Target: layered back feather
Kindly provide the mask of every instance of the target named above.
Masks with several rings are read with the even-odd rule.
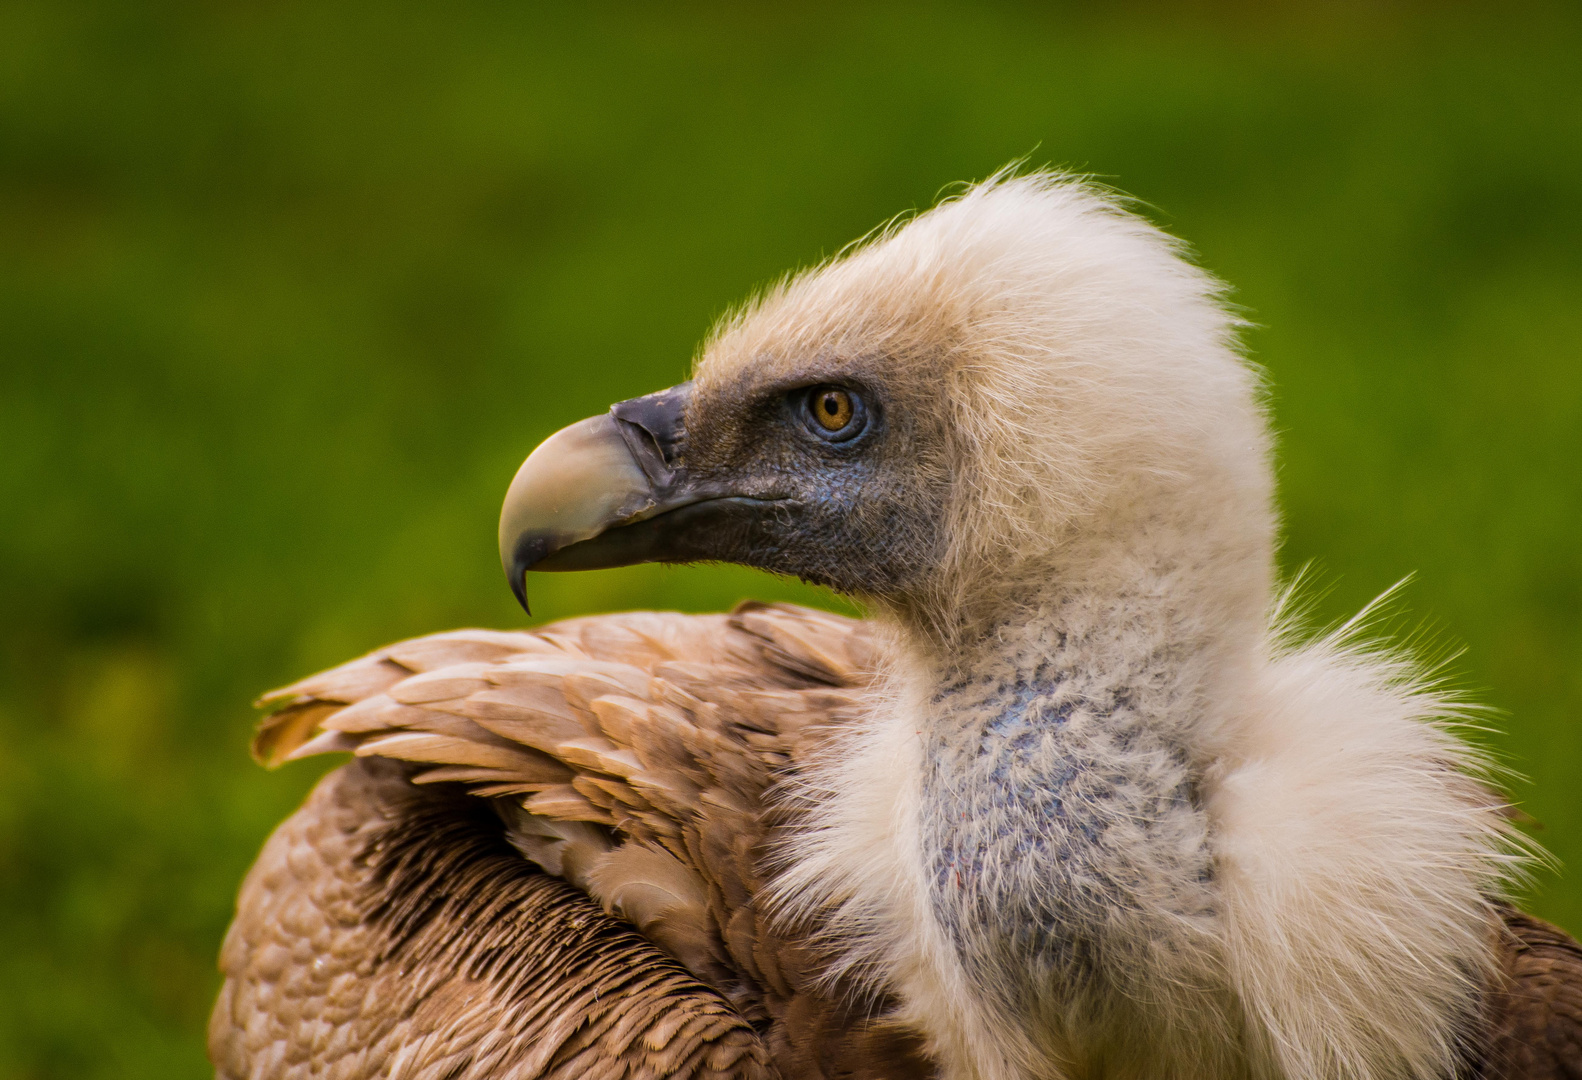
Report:
[[[789,818],[772,792],[830,732],[851,721],[877,657],[864,624],[807,609],[745,605],[730,617],[638,613],[574,620],[530,632],[459,631],[396,644],[266,696],[276,710],[262,725],[254,750],[265,762],[349,749],[361,760],[406,762],[400,773],[333,775],[300,813],[277,832],[245,886],[221,963],[228,980],[211,1023],[210,1054],[234,1076],[316,1076],[332,1062],[344,1078],[384,1076],[400,1060],[419,1077],[662,1076],[923,1077],[930,1070],[917,1033],[892,1021],[889,1001],[819,980],[828,960],[807,937],[774,929],[762,880],[766,853]],[[591,898],[597,921],[568,900],[556,876]],[[494,826],[457,810],[457,798],[478,803]],[[620,924],[638,928],[643,938],[599,938]]]

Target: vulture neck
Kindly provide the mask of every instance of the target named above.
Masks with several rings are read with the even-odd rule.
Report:
[[[1227,1015],[1215,972],[1213,864],[1199,788],[1264,643],[1271,558],[1266,543],[1208,544],[1192,529],[1161,537],[1140,529],[1125,542],[1062,555],[1021,576],[1017,589],[983,589],[1007,598],[989,618],[974,612],[970,630],[940,637],[914,625],[907,691],[918,715],[922,754],[919,826],[931,907],[971,982],[992,996],[1002,1018],[1031,1030],[1064,1031],[1067,1047],[1100,1045],[1162,1015]],[[1117,1017],[1116,1002],[1154,1002],[1155,1008]],[[1185,995],[1178,1009],[1156,1007]]]
[[[1033,695],[1062,686],[1061,696],[1125,692],[1150,725],[1187,730],[1223,711],[1261,656],[1267,640],[1273,581],[1272,529],[1261,528],[1266,514],[1241,515],[1248,527],[1239,532],[1200,518],[1167,531],[1140,527],[1105,530],[1083,544],[1067,544],[1005,572],[981,574],[978,580],[950,592],[961,599],[953,608],[938,604],[894,612],[913,689],[930,692],[926,715],[946,727],[958,727],[968,713],[982,720],[982,708],[968,705],[970,687],[1019,687]]]

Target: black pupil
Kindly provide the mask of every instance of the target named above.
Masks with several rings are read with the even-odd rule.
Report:
[[[822,405],[827,415],[831,418],[837,417],[839,410],[839,400],[836,394],[831,393],[823,396],[822,401]]]

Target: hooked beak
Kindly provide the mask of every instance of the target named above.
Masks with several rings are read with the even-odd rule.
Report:
[[[560,571],[606,568],[646,562],[683,562],[725,557],[721,538],[742,531],[729,526],[762,502],[694,482],[681,461],[685,440],[684,417],[692,383],[686,383],[614,405],[608,413],[577,422],[547,438],[523,463],[509,487],[500,516],[499,539],[502,562],[512,590],[526,611],[525,573],[529,570]]]

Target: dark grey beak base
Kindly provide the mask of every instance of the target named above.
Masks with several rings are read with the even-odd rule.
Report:
[[[740,535],[765,503],[723,491],[704,491],[693,484],[681,460],[685,441],[684,415],[692,384],[685,383],[657,393],[619,403],[606,414],[581,421],[552,435],[527,458],[514,478],[502,508],[499,535],[502,563],[515,597],[527,609],[525,574],[528,570],[563,571],[604,568],[648,562],[684,562],[716,557],[722,533]]]
[[[693,387],[690,381],[652,394],[616,403],[609,411],[629,449],[657,493],[676,485],[681,448],[685,438],[685,410]]]

